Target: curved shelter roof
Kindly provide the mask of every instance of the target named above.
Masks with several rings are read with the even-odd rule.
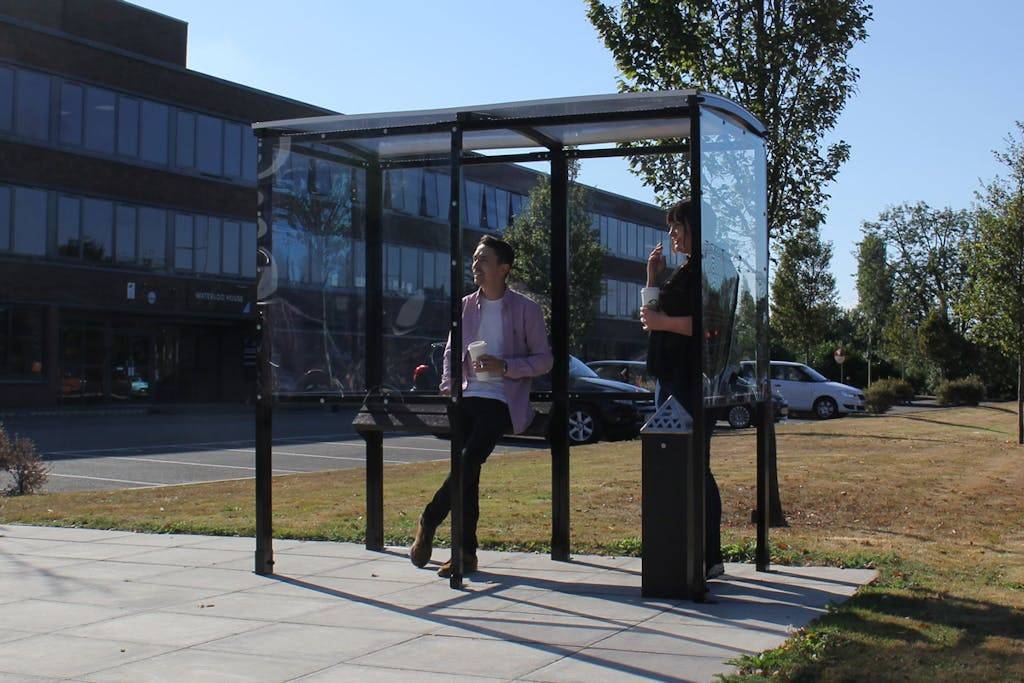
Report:
[[[267,135],[328,141],[345,141],[352,149],[381,158],[398,158],[446,154],[450,150],[452,125],[461,124],[463,130],[463,149],[467,151],[604,144],[689,137],[689,103],[692,96],[701,97],[701,108],[711,109],[760,136],[766,128],[753,114],[727,98],[694,90],[670,91],[611,94],[537,100],[426,110],[321,116],[255,123],[252,128]]]

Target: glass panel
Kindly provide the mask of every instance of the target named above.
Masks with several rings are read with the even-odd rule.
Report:
[[[479,227],[481,224],[482,216],[483,186],[479,183],[471,181],[466,181],[464,185],[466,193],[465,201],[464,201],[466,209],[464,215],[464,219],[468,227]]]
[[[199,171],[213,175],[223,175],[223,125],[220,119],[200,114],[197,118],[196,139],[196,149],[197,167]]]
[[[252,278],[256,277],[257,267],[257,235],[256,224],[251,222],[242,223],[242,232],[241,255],[242,259],[241,268],[241,273],[243,277]],[[227,253],[228,245],[225,239],[225,254],[224,258],[226,263],[230,255],[233,259],[233,255]]]
[[[166,243],[167,221],[166,211],[160,209],[146,208],[139,208],[138,216],[139,230],[139,254],[142,265],[149,268],[160,270],[166,266]]]
[[[351,171],[348,165],[326,158],[334,151],[315,145],[317,164],[308,145],[295,144],[287,151],[279,150],[274,163],[280,162],[274,181],[271,268],[262,271],[257,287],[266,309],[273,339],[275,393],[282,397],[362,394],[365,388],[364,368],[365,282],[358,284],[362,212],[354,210],[352,181],[361,182],[362,170]],[[245,254],[246,261],[255,264],[256,254],[254,249]],[[356,286],[351,285],[350,271],[356,270]],[[311,169],[316,171],[310,188]]]
[[[401,249],[401,291],[406,294],[412,294],[418,291],[422,293],[422,289],[419,284],[419,250],[413,247],[402,246]]]
[[[115,144],[115,108],[116,98],[113,92],[93,87],[85,87],[85,145],[88,149],[108,153],[113,153]]]
[[[175,214],[175,255],[174,268],[181,270],[191,270],[193,267],[193,244],[194,220],[193,216],[181,214]]]
[[[81,86],[70,83],[61,82],[60,102],[59,141],[65,144],[80,145],[82,141],[83,103],[83,95]]]
[[[196,226],[195,245],[196,271],[211,274],[219,274],[221,265],[221,220],[214,217],[205,218],[200,224],[198,220]]]
[[[27,255],[42,256],[46,254],[47,198],[46,191],[19,187],[15,189],[13,252]]]
[[[224,175],[233,178],[241,177],[242,149],[242,127],[238,124],[227,122],[224,125]]]
[[[20,135],[30,138],[44,141],[49,139],[50,91],[50,78],[45,75],[18,69],[16,73],[15,111],[14,115],[16,132]]]
[[[13,120],[14,70],[4,67],[0,67],[0,130],[8,131],[12,128]]]
[[[61,196],[58,200],[57,231],[57,250],[59,256],[77,259],[81,257],[81,222],[80,199],[73,197]]]
[[[139,145],[139,101],[128,97],[118,96],[118,153],[124,155],[133,157],[138,155]]]
[[[483,215],[486,219],[486,227],[492,230],[498,230],[498,214],[497,205],[496,188],[490,185],[484,185],[485,203],[485,210]]]
[[[241,228],[239,222],[229,221],[224,221],[223,226],[223,271],[225,274],[236,275],[240,273],[239,255],[240,253]]]
[[[83,202],[83,220],[82,224],[83,240],[83,256],[85,260],[96,262],[111,262],[113,257],[113,202],[86,198]]]
[[[497,211],[497,222],[494,227],[500,231],[504,231],[508,224],[509,220],[509,194],[507,190],[497,189],[495,194]]]
[[[45,311],[41,309],[13,308],[2,306],[0,310],[0,378],[11,379],[44,379],[44,361],[46,340],[45,329]]]
[[[701,115],[701,176],[702,194],[701,213],[704,320],[704,347],[705,403],[712,406],[727,405],[754,395],[761,396],[768,369],[766,336],[767,316],[767,268],[766,177],[763,139],[703,109]],[[755,382],[742,378],[756,368]]]
[[[396,292],[400,291],[400,262],[401,258],[400,247],[396,245],[385,245],[385,290],[391,292]]]
[[[194,114],[178,111],[176,119],[177,123],[176,138],[176,166],[184,168],[192,168],[195,164],[196,118]]]
[[[118,205],[116,212],[116,260],[121,263],[134,263],[136,259],[136,207]]]
[[[144,160],[159,164],[166,164],[168,160],[168,137],[169,109],[164,105],[143,100],[141,108],[141,134],[140,157]]]
[[[425,216],[436,218],[439,216],[438,185],[438,174],[428,171],[424,173]]]
[[[11,188],[4,186],[0,186],[0,250],[9,250],[11,246]]]

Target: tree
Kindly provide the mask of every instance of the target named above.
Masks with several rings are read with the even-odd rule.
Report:
[[[823,190],[849,156],[849,145],[841,140],[825,146],[824,141],[854,89],[860,72],[847,62],[851,47],[867,38],[865,26],[872,17],[870,6],[862,0],[683,0],[672,2],[629,0],[607,4],[598,0],[589,0],[588,17],[612,55],[620,72],[618,86],[621,93],[693,88],[725,95],[747,108],[766,125],[768,210],[768,223],[772,236],[785,242],[798,231],[822,224],[828,194]],[[666,204],[688,194],[688,165],[663,155],[631,158],[631,168],[651,186]]]
[[[576,182],[579,166],[577,161],[569,165],[569,251],[571,262],[569,274],[570,287],[569,306],[569,347],[571,353],[578,353],[596,317],[602,286],[604,248],[591,226],[591,218],[587,208],[587,192],[584,186]],[[550,256],[551,196],[549,178],[541,177],[532,189],[523,210],[506,230],[504,236],[517,252],[511,280],[520,282],[531,296],[541,305],[549,331],[551,327],[551,287]]]
[[[772,300],[771,305],[772,327],[782,338],[784,342],[803,353],[805,363],[810,362],[811,350],[818,341],[827,337],[836,311],[835,279],[830,270],[832,247],[830,243],[822,242],[816,231],[804,231],[797,234],[784,245],[772,287]]]
[[[887,259],[885,242],[876,234],[867,234],[858,245],[857,258],[858,265],[857,282],[859,320],[867,337],[867,385],[871,385],[871,353],[890,317],[893,295],[892,271]]]
[[[1017,121],[1018,136],[1008,135],[1006,151],[995,153],[996,158],[1009,169],[1009,178],[997,178],[987,185],[979,195],[981,205],[978,212],[977,233],[965,248],[969,282],[959,303],[959,312],[971,322],[971,336],[986,344],[997,347],[1018,361],[1018,444],[1024,444],[1024,122]]]

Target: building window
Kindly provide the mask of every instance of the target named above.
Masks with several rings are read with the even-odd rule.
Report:
[[[61,84],[60,99],[59,141],[65,144],[78,145],[82,144],[83,114],[83,94],[81,86],[65,82]]]
[[[356,288],[365,288],[366,284],[366,253],[365,242],[361,240],[355,243],[355,283]]]
[[[136,207],[119,205],[116,211],[116,231],[115,258],[118,263],[135,263],[137,251],[136,249],[137,231],[136,216],[137,212]]]
[[[44,256],[46,252],[47,204],[47,191],[19,187],[14,190],[14,212],[12,250],[16,253],[35,256]]]
[[[482,221],[483,185],[479,183],[471,181],[466,181],[464,186],[465,188],[465,196],[463,200],[465,207],[464,215],[467,226],[474,227],[479,227]]]
[[[449,295],[451,290],[451,276],[449,254],[442,252],[435,252],[435,257],[436,269],[435,276],[438,281],[438,285],[446,295]]]
[[[220,274],[221,258],[221,219],[213,217],[197,217],[195,229],[195,271],[210,274]]]
[[[246,127],[243,133],[242,162],[242,178],[246,180],[255,181],[257,176],[257,142],[255,137],[250,128]]]
[[[240,243],[241,240],[240,233],[241,228],[239,223],[234,221],[223,221],[223,261],[222,270],[223,274],[236,275],[240,273],[239,255]]]
[[[439,217],[438,193],[438,176],[435,172],[426,171],[424,174],[424,214],[429,217],[434,218]]]
[[[176,139],[176,166],[184,168],[191,168],[195,166],[195,140],[196,118],[194,114],[178,111],[176,119],[177,124]]]
[[[11,130],[13,122],[14,80],[14,73],[12,69],[0,67],[0,130],[7,131]]]
[[[50,95],[50,79],[47,75],[20,70],[16,71],[15,86],[15,104],[14,121],[16,133],[28,138],[45,141],[49,139]]]
[[[129,97],[119,96],[118,101],[117,124],[117,146],[119,154],[132,157],[139,156],[139,126],[140,104],[138,100]]]
[[[242,173],[241,169],[242,159],[242,126],[232,123],[224,123],[224,175],[233,178],[241,177]]]
[[[191,215],[176,214],[175,219],[174,244],[174,267],[178,270],[193,270],[193,245],[194,219]]]
[[[140,156],[143,160],[158,164],[165,165],[168,161],[168,139],[169,109],[164,105],[143,100],[141,107],[141,123]]]
[[[223,122],[219,119],[200,114],[197,118],[196,135],[196,166],[200,172],[218,176],[223,175]]]
[[[419,290],[419,250],[415,248],[402,246],[401,249],[401,289],[403,293],[412,294]]]
[[[41,379],[45,377],[44,371],[45,327],[44,310],[38,309],[0,307],[0,377],[7,379]]]
[[[85,92],[85,128],[84,141],[86,149],[113,154],[115,146],[115,107],[116,99],[113,92],[93,87],[86,87]]]
[[[166,237],[167,227],[166,214],[165,210],[143,207],[138,210],[139,246],[139,256],[143,266],[154,269],[162,269],[166,267]]]
[[[0,185],[0,249],[5,251],[11,249],[11,188]]]
[[[496,189],[495,193],[497,210],[496,217],[497,221],[494,227],[499,231],[503,231],[508,227],[509,221],[509,192],[501,189]]]
[[[57,215],[57,254],[62,257],[78,259],[81,255],[81,241],[80,200],[75,197],[60,196],[58,200]]]
[[[401,263],[401,252],[399,247],[395,245],[385,245],[385,291],[396,292],[400,291],[401,279],[400,275]]]
[[[113,204],[108,201],[92,199],[84,199],[83,204],[82,219],[83,249],[83,258],[87,261],[107,263],[112,262],[113,252]]]
[[[241,275],[246,278],[255,278],[257,269],[257,232],[256,223],[252,222],[247,222],[242,224],[241,255],[242,260],[241,267]],[[225,260],[227,257],[227,245],[225,241]]]

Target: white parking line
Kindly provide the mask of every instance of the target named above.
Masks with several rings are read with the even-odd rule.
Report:
[[[75,475],[49,472],[49,476],[80,479],[103,481],[132,484],[148,487],[155,487],[164,486],[167,484],[118,479],[103,477],[98,477],[82,475]]]
[[[160,449],[172,449],[199,446],[233,445],[242,444],[252,444],[254,439],[240,439],[232,440],[162,444],[126,447],[114,447],[91,449],[82,449],[59,451],[48,451],[41,455],[68,455],[110,452],[141,451]],[[275,438],[273,442],[298,441],[327,438],[334,438],[352,435],[357,435],[347,433],[316,434],[291,437],[283,437]]]
[[[444,449],[389,445],[385,444],[384,446],[385,450],[389,449],[398,450],[407,450],[418,451],[435,452],[450,453],[450,448]],[[365,448],[365,444],[360,443],[345,442],[333,441],[321,442],[321,443],[362,448]]]
[[[126,456],[117,456],[109,459],[120,461],[129,460],[143,462],[172,464],[205,467],[236,469],[241,469],[255,471],[255,467],[226,465],[222,464],[192,462],[161,459],[144,457]],[[284,473],[300,473],[304,471],[286,469],[274,468],[274,471]]]
[[[273,449],[274,454],[321,459],[365,462],[365,457],[331,456],[326,455],[302,453]],[[239,452],[254,455],[254,449],[224,449],[233,452]],[[386,459],[382,462],[390,464],[407,464],[406,461]]]

